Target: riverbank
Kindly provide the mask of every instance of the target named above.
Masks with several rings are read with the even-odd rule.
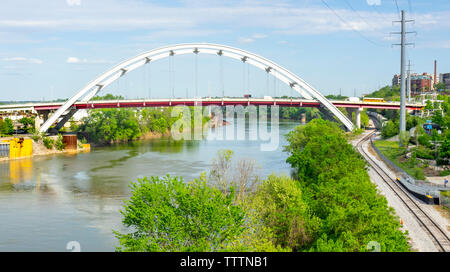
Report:
[[[0,162],[4,161],[17,160],[28,158],[36,156],[42,156],[56,154],[62,154],[67,153],[74,154],[72,153],[90,152],[90,145],[83,144],[77,140],[77,149],[65,149],[59,150],[52,146],[52,148],[47,148],[41,138],[39,141],[35,141],[28,137],[23,137],[24,140],[32,140],[32,154],[29,156],[23,156],[11,158],[8,156],[0,157]],[[3,137],[5,138],[0,138],[0,142],[7,140],[11,140],[18,137]],[[51,136],[48,138],[56,138],[56,136]]]
[[[105,141],[100,142],[88,141],[88,142],[91,146],[92,147],[103,147],[130,142],[136,142],[153,139],[157,139],[169,137],[172,135],[168,129],[165,133],[155,132],[151,131],[144,133],[140,136],[138,137],[134,140],[125,141],[121,140],[109,142],[103,142]]]
[[[278,174],[290,174],[291,168],[286,162],[287,154],[281,150],[286,143],[284,135],[297,126],[297,122],[280,122],[280,139],[279,148],[275,151],[261,151],[260,146],[266,142],[260,139],[252,140],[247,137],[242,141],[210,140],[173,141],[163,137],[142,141],[137,141],[131,144],[120,144],[98,148],[92,147],[92,152],[73,155],[57,154],[0,163],[0,205],[8,208],[0,209],[0,218],[8,218],[8,222],[0,225],[0,251],[42,251],[42,247],[49,251],[66,251],[66,243],[75,240],[79,242],[83,251],[114,251],[118,241],[111,230],[123,231],[121,222],[122,216],[119,211],[123,208],[123,200],[130,197],[129,183],[145,176],[164,176],[168,173],[174,176],[182,176],[185,182],[199,177],[204,170],[209,168],[219,149],[233,149],[235,159],[251,159],[256,161],[257,173],[264,178],[274,172]],[[253,128],[246,126],[245,131],[248,136]]]

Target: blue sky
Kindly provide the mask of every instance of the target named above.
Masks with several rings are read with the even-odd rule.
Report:
[[[160,46],[171,44],[194,42],[205,42],[225,44],[251,51],[274,61],[290,70],[325,94],[338,93],[341,88],[343,95],[368,93],[381,86],[390,84],[393,73],[400,73],[399,48],[390,45],[399,42],[399,35],[389,35],[394,31],[399,31],[399,25],[390,21],[400,19],[397,8],[406,10],[408,19],[415,19],[415,24],[408,24],[408,30],[417,31],[417,35],[409,35],[409,42],[415,42],[415,47],[408,48],[407,56],[413,62],[413,71],[433,73],[433,61],[438,60],[438,72],[450,72],[450,0],[427,1],[419,0],[311,0],[285,1],[281,0],[243,1],[188,0],[184,1],[112,0],[2,0],[0,15],[0,100],[33,100],[67,98],[98,75],[119,62]],[[168,74],[169,60],[161,60],[148,67],[134,71],[105,91],[124,95],[128,98],[143,97],[166,97],[170,86]],[[289,88],[277,83],[255,68],[250,68],[251,86],[243,87],[243,64],[233,60],[224,60],[224,87],[227,95],[241,95],[245,90],[260,95],[290,94]],[[215,56],[200,56],[199,61],[199,88],[202,94],[219,94],[219,62]],[[193,56],[183,56],[175,60],[174,71],[176,96],[193,96]]]

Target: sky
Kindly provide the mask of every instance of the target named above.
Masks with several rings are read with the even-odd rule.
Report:
[[[70,97],[96,77],[118,63],[155,48],[172,44],[199,42],[218,43],[247,50],[269,59],[286,68],[325,94],[361,95],[391,83],[393,74],[400,72],[400,47],[391,45],[399,43],[399,35],[390,33],[400,31],[399,19],[399,10],[405,10],[407,18],[416,22],[407,24],[407,31],[416,31],[408,36],[408,41],[416,45],[407,47],[407,59],[412,61],[412,71],[433,73],[435,59],[438,63],[438,74],[450,71],[450,1],[446,0],[280,0],[242,1],[190,0],[168,1],[130,0],[2,0],[0,4],[0,101],[21,100],[46,100]],[[122,95],[127,98],[168,97],[173,88],[177,97],[194,96],[194,56],[180,56],[172,60],[164,59],[130,73],[103,91]],[[222,60],[222,71],[217,56],[198,56],[198,88],[203,95],[219,95],[222,87],[228,96],[241,96],[244,92],[259,95],[291,95],[293,90],[253,67],[247,67],[235,60]]]

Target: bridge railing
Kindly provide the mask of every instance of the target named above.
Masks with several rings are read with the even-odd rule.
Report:
[[[427,196],[430,196],[437,201],[441,201],[441,197],[440,192],[449,190],[450,188],[446,187],[426,181],[421,180],[417,180],[393,162],[382,153],[376,146],[371,137],[371,146],[382,160],[391,168],[398,174],[399,181],[407,190],[420,199],[427,201],[428,200]]]

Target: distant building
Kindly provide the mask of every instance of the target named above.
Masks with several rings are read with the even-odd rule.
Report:
[[[392,87],[396,86],[400,86],[401,82],[401,75],[395,74],[392,80]]]
[[[445,84],[446,89],[450,89],[450,73],[441,73],[439,78],[439,82],[441,82]]]
[[[412,74],[411,77],[411,93],[414,95],[420,94],[424,92],[427,92],[431,90],[433,86],[433,76],[426,73],[421,74],[423,75],[417,74]]]

